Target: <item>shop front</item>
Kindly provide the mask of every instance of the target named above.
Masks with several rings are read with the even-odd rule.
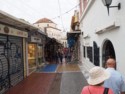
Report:
[[[37,60],[38,64],[38,67],[41,67],[44,62],[44,53],[43,46],[42,45],[38,45],[37,47],[38,51],[38,62]]]
[[[29,73],[33,71],[35,68],[36,70],[36,62],[37,58],[36,53],[37,55],[36,51],[37,53],[36,49],[37,51],[36,46],[38,45],[31,43],[29,43],[28,46],[28,61],[29,69]]]
[[[74,61],[72,62],[76,62],[80,60],[80,53],[79,55],[80,51],[80,50],[79,46],[80,48],[79,35],[82,33],[79,31],[75,31],[71,32],[68,32],[67,34],[68,48],[70,50],[68,54],[72,55],[71,56],[71,62]]]
[[[0,94],[4,92],[9,88],[16,85],[18,83],[24,79],[24,61],[25,63],[24,58],[24,49],[23,49],[25,45],[22,44],[25,44],[25,38],[29,37],[28,36],[28,33],[24,31],[19,30],[5,25],[0,24]]]
[[[53,38],[49,38],[48,36],[47,41],[44,48],[45,57],[45,61],[50,64],[52,64],[56,63],[56,53],[58,50],[59,49],[63,48],[62,44],[57,41],[57,40]]]
[[[43,50],[44,46],[43,48],[43,42],[40,36],[40,35],[35,36],[37,35],[32,35],[30,38],[30,42],[28,44],[28,68],[29,68],[28,72],[29,70],[28,74],[30,74],[35,71],[36,71],[37,68],[41,67],[44,63],[44,50],[43,52],[44,48]]]

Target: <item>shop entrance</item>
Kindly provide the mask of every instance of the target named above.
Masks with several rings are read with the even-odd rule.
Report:
[[[36,44],[31,44],[33,43],[29,44],[28,45],[28,61],[29,69],[29,73],[30,73],[36,69],[36,58],[37,60],[36,56],[37,58],[37,53]]]

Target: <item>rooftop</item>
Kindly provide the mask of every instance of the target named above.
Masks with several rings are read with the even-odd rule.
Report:
[[[54,23],[54,22],[47,18],[43,18],[39,20],[34,23]]]

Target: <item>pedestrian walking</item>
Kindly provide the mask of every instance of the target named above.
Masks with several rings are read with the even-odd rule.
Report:
[[[115,94],[125,94],[125,83],[123,77],[123,75],[119,72],[115,70],[116,64],[116,63],[115,59],[111,58],[109,58],[106,63],[106,67],[107,67],[106,71],[110,73],[110,75],[111,75],[109,79],[108,79],[104,82],[104,86],[110,88],[114,91]]]
[[[67,59],[68,49],[68,48],[64,48],[63,51],[64,57],[66,62]]]
[[[89,77],[87,81],[88,81],[89,85],[84,87],[82,90],[81,94],[114,94],[112,90],[108,88],[106,88],[102,86],[105,80],[109,78],[110,76],[111,75],[107,72],[106,72],[104,68],[96,66],[97,67],[93,67],[89,72]]]
[[[58,51],[58,55],[61,65],[63,62],[63,54],[62,49],[59,49]]]
[[[58,57],[59,59],[58,52],[57,50],[55,53],[55,61],[57,65],[59,62],[59,61]]]

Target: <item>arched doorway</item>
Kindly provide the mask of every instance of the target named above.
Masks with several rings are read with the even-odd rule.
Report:
[[[112,43],[110,40],[106,40],[103,45],[102,54],[102,59],[103,67],[105,67],[105,63],[108,58],[110,57],[116,59],[115,51]]]

